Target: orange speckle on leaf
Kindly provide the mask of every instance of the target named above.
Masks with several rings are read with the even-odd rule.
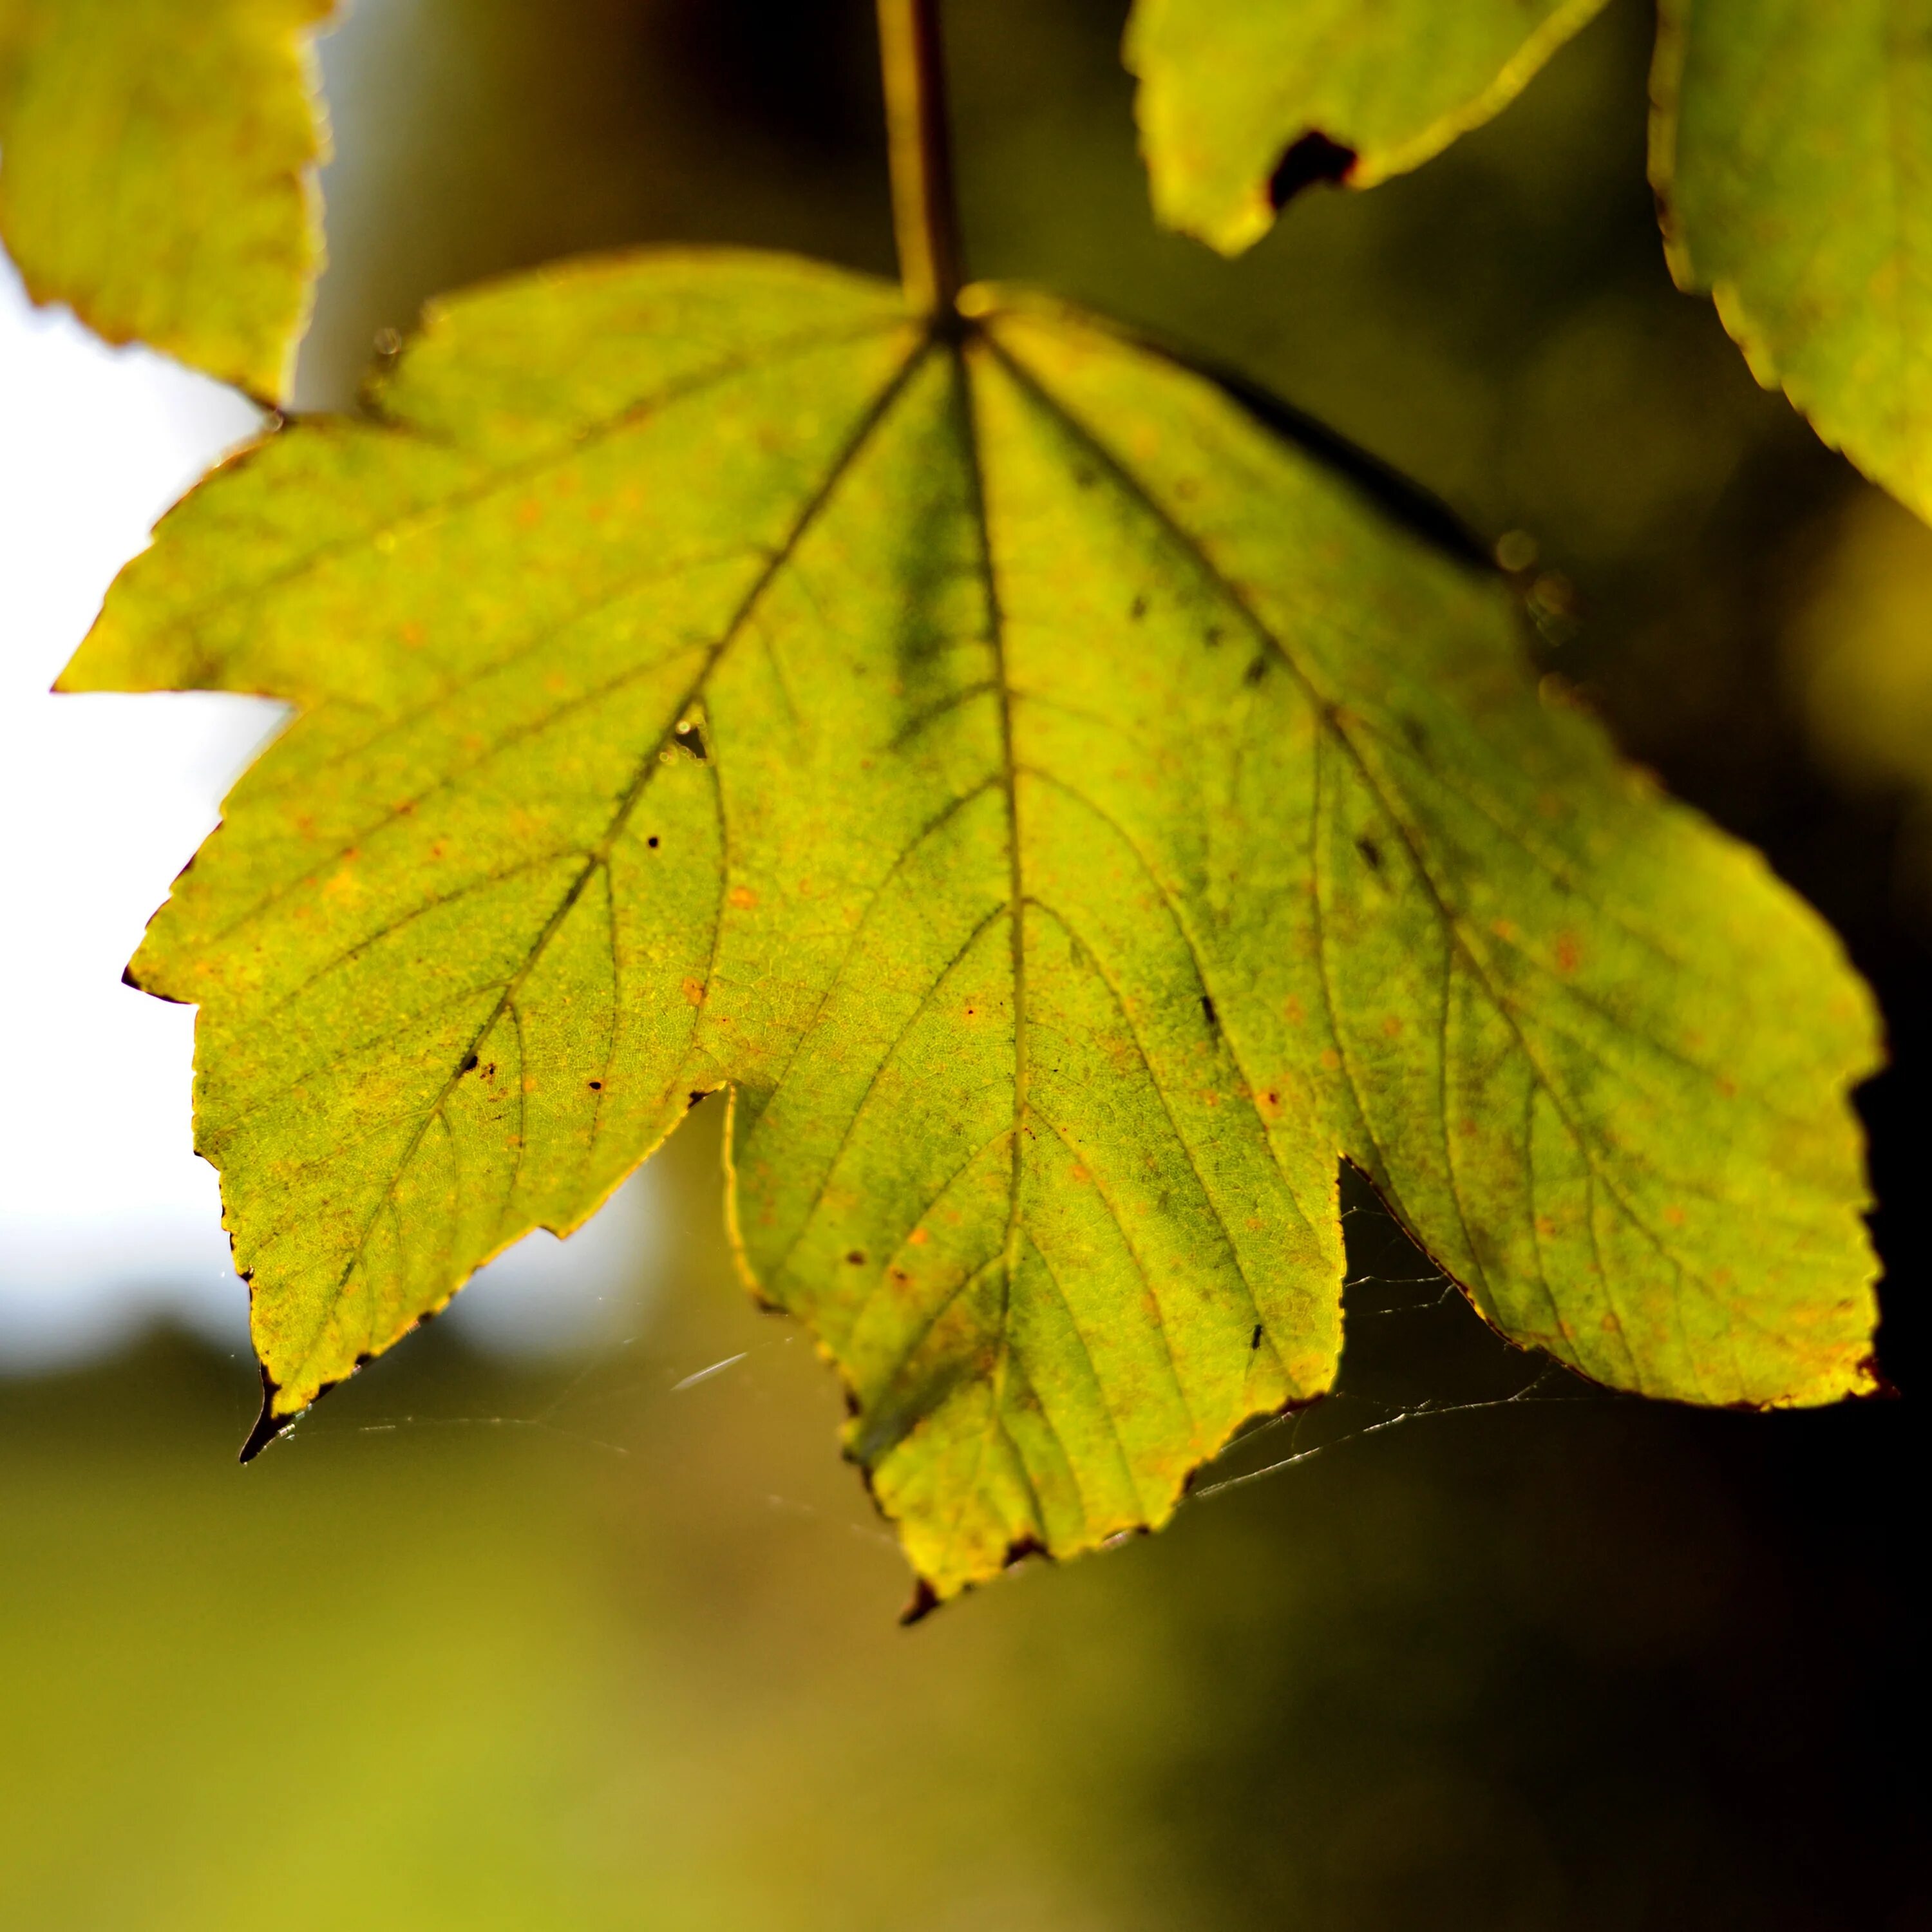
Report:
[[[1339,1071],[1342,1064],[1339,1052],[1333,1048],[1324,1048],[1320,1056],[1320,1064],[1325,1071],[1332,1072]]]
[[[1513,941],[1516,936],[1517,930],[1513,922],[1505,918],[1500,918],[1492,922],[1491,930],[1496,937],[1506,943]]]
[[[1581,952],[1580,942],[1575,934],[1567,931],[1559,934],[1556,943],[1555,960],[1558,970],[1566,975],[1574,972],[1580,962]]]
[[[400,627],[400,638],[405,646],[413,648],[420,646],[424,640],[425,633],[424,626],[420,622],[413,620],[405,622]]]
[[[1385,1017],[1382,1028],[1384,1036],[1390,1039],[1399,1037],[1403,1030],[1403,1023],[1397,1016],[1390,1015]]]
[[[915,1246],[924,1246],[930,1240],[929,1232],[922,1226],[913,1230],[908,1238],[909,1244]]]
[[[734,907],[742,909],[750,909],[758,903],[758,894],[751,888],[741,885],[732,888],[728,895],[728,902]]]
[[[525,1075],[521,1081],[521,1091],[526,1094],[534,1093],[537,1089],[538,1082],[535,1075]]]
[[[694,1006],[702,1004],[704,997],[705,990],[703,982],[694,978],[686,978],[682,983],[682,989],[687,1002]]]
[[[1673,1204],[1667,1206],[1663,1210],[1663,1218],[1667,1224],[1673,1227],[1681,1227],[1684,1225],[1685,1216],[1682,1208]]]
[[[1290,1024],[1298,1026],[1304,1023],[1305,1016],[1302,1003],[1298,997],[1292,994],[1288,996],[1284,1004],[1284,1017]]]
[[[535,526],[543,518],[543,506],[534,499],[526,499],[518,506],[514,518],[520,527],[527,530]]]
[[[1090,1178],[1088,1171],[1082,1164],[1076,1162],[1069,1170],[1070,1178],[1076,1184],[1084,1184]]]

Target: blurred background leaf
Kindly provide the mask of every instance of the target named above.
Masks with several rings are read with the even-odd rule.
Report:
[[[326,139],[313,86],[312,32],[334,0],[204,0],[188,17],[172,0],[0,0],[0,237],[38,301],[66,302],[109,342],[144,341],[272,404],[284,400],[321,253],[314,172]]]

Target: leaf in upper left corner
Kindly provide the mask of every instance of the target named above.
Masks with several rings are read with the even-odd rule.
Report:
[[[1231,254],[1252,245],[1273,223],[1283,188],[1325,178],[1364,188],[1418,166],[1505,107],[1552,54],[1601,9],[1600,0],[1138,0],[1127,32],[1124,57],[1140,80],[1136,109],[1159,218]]]
[[[283,400],[322,251],[314,174],[325,142],[308,41],[333,4],[330,0],[0,0],[0,235],[36,302],[63,302],[109,342],[144,341],[268,403]]]

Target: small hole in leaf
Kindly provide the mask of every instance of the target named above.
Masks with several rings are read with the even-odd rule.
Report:
[[[1337,184],[1346,181],[1358,160],[1357,152],[1316,130],[1310,130],[1286,148],[1269,182],[1270,205],[1278,212],[1303,189],[1319,184]]]

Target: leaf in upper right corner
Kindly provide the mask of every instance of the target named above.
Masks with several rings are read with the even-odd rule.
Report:
[[[1932,4],[1877,0],[1664,0],[1652,92],[1651,176],[1663,207],[1670,266],[1681,287],[1714,294],[1722,319],[1766,387],[1780,387],[1824,438],[1922,515],[1932,515]]]
[[[1419,165],[1507,106],[1555,50],[1599,11],[1604,0],[1138,0],[1126,33],[1126,62],[1140,79],[1136,111],[1159,218],[1232,254],[1250,246],[1270,226],[1285,190],[1321,178],[1364,188]]]
[[[63,302],[109,342],[143,341],[268,404],[283,400],[322,251],[313,175],[324,143],[308,42],[334,0],[0,0],[0,235],[36,302]]]

